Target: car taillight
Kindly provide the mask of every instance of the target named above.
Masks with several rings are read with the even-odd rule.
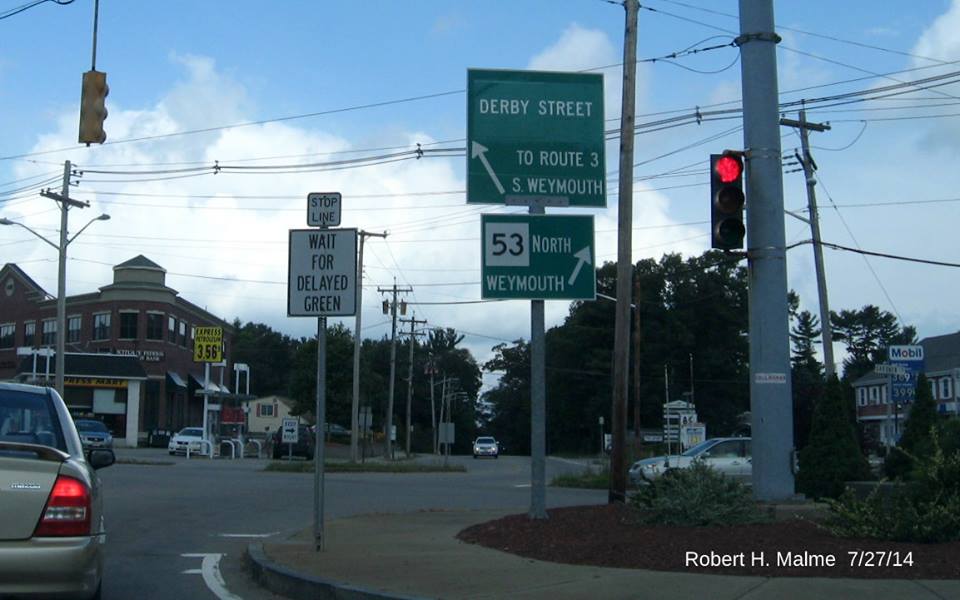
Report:
[[[86,484],[80,480],[69,476],[60,475],[57,479],[50,494],[43,514],[34,533],[34,537],[52,537],[85,536],[90,534],[91,524],[91,495],[90,490]]]

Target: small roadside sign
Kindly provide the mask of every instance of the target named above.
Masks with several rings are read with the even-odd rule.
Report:
[[[907,375],[907,371],[902,365],[884,364],[878,364],[874,367],[874,371],[879,375]]]
[[[329,316],[351,316],[356,314],[357,228],[345,229],[329,229],[289,230],[288,295],[288,316],[324,317]]]
[[[194,337],[194,362],[200,362],[217,363],[223,361],[223,329],[220,327],[196,327]]]
[[[281,439],[282,443],[295,444],[298,442],[298,421],[294,418],[284,418],[282,422]]]
[[[342,212],[342,198],[341,193],[336,192],[323,193],[319,192],[308,193],[307,202],[307,225],[313,227],[335,227],[340,225]]]
[[[486,214],[481,216],[482,240],[481,298],[538,299],[572,299],[595,300],[596,294],[594,223],[592,215],[498,215]]]

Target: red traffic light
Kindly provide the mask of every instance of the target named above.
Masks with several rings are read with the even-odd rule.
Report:
[[[721,183],[731,183],[739,179],[743,171],[743,165],[740,159],[730,155],[724,155],[716,161],[714,169]]]

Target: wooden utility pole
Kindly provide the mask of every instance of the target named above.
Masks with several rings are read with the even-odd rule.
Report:
[[[813,242],[815,264],[818,286],[818,294],[825,375],[828,380],[835,372],[835,367],[832,343],[832,333],[824,264],[815,191],[816,180],[815,175],[816,165],[809,151],[808,130],[823,132],[831,129],[828,124],[807,123],[805,110],[800,110],[799,121],[781,118],[779,124],[800,129],[802,153],[800,160],[805,176],[809,214],[809,219],[802,219],[810,225]]]
[[[410,330],[408,334],[410,336],[409,355],[408,384],[408,388],[406,408],[405,451],[407,457],[409,458],[411,453],[411,412],[413,381],[414,350],[415,340],[416,336],[425,334],[422,332],[416,332],[414,327],[418,324],[426,324],[427,320],[417,320],[414,314],[414,318],[408,319],[400,319],[401,323],[410,323]]]
[[[412,292],[412,288],[408,287],[404,288],[398,288],[395,281],[391,288],[384,288],[378,287],[378,293],[388,293],[392,294],[392,301],[388,301],[392,324],[391,331],[391,348],[390,371],[388,404],[385,422],[385,455],[388,460],[392,460],[392,440],[391,438],[393,427],[394,394],[396,366],[397,303],[397,295],[400,293],[407,293]]]
[[[356,305],[357,305],[354,336],[353,375],[351,417],[351,462],[357,462],[358,458],[359,423],[359,389],[360,357],[362,340],[361,331],[363,276],[364,241],[366,237],[375,237],[386,238],[388,234],[386,231],[380,234],[360,230],[358,234],[359,238],[359,247],[357,273],[357,287],[356,291],[357,297]]]
[[[638,0],[623,0],[626,11],[623,70],[622,106],[620,129],[620,151],[618,217],[617,295],[615,318],[614,374],[611,425],[612,441],[608,501],[623,503],[626,498],[626,470],[625,449],[626,427],[626,407],[628,394],[630,313],[632,273],[632,234],[633,166],[635,87]]]

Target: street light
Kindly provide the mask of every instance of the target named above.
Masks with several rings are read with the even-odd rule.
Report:
[[[91,220],[72,236],[67,238],[67,213],[66,206],[63,205],[59,245],[52,242],[44,236],[24,224],[5,218],[0,218],[0,225],[16,225],[25,229],[57,250],[59,255],[58,278],[57,321],[56,344],[56,389],[62,398],[64,394],[65,351],[66,329],[66,300],[65,296],[66,276],[66,250],[68,245],[88,227],[95,221],[105,221],[110,219],[109,214],[103,214]]]

